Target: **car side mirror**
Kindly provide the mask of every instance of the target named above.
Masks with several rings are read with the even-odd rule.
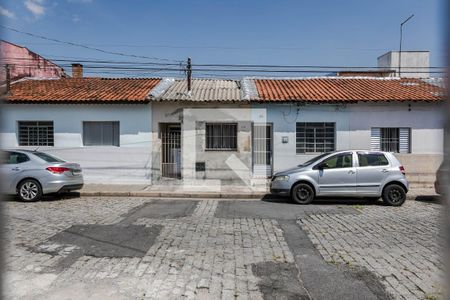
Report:
[[[323,170],[324,169],[324,165],[321,163],[320,163],[314,167],[316,168],[314,169]]]

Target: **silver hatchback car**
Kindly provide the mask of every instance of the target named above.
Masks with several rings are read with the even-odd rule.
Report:
[[[273,174],[271,185],[271,194],[290,196],[298,204],[307,204],[312,202],[316,196],[366,197],[373,200],[378,200],[381,196],[386,204],[394,206],[401,206],[406,199],[409,184],[405,176],[404,168],[392,153],[376,151],[354,150],[348,150],[322,154],[294,168]]]
[[[83,180],[82,171],[80,165],[75,163],[68,163],[63,160],[43,152],[23,150],[6,150],[1,153],[2,162],[0,166],[1,178],[2,183],[1,188],[3,193],[12,195],[17,194],[22,201],[37,201],[42,195],[46,194],[64,192],[78,190],[83,187]]]

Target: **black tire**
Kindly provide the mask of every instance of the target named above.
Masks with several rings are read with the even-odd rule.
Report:
[[[32,202],[37,201],[41,198],[42,194],[42,190],[41,186],[38,181],[37,181],[33,179],[26,179],[21,182],[20,183],[17,188],[17,194],[20,200],[26,202]]]
[[[309,204],[314,200],[315,194],[314,189],[309,185],[305,183],[299,183],[293,187],[291,194],[291,197],[294,202],[298,204]]]
[[[400,206],[405,202],[406,198],[406,193],[405,189],[401,186],[397,184],[390,184],[384,188],[382,196],[384,203],[391,206]]]

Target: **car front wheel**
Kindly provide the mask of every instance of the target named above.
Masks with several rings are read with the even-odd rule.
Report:
[[[392,206],[400,206],[405,202],[406,198],[406,193],[405,189],[401,186],[397,184],[390,184],[384,188],[382,197],[384,202],[389,205]]]
[[[307,204],[311,203],[314,199],[315,194],[313,188],[309,185],[304,183],[300,183],[296,185],[295,185],[293,189],[292,188],[292,193],[291,195],[294,202],[298,204]]]
[[[42,195],[42,190],[40,185],[36,180],[30,179],[26,179],[19,184],[17,191],[18,197],[23,201],[27,202],[31,202],[39,200]]]

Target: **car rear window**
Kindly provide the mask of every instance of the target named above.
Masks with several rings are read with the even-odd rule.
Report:
[[[1,154],[1,163],[4,164],[18,164],[26,162],[30,160],[28,156],[22,153],[14,152],[6,152]]]
[[[390,164],[384,154],[380,153],[358,153],[359,166],[361,167],[372,166],[382,166]]]
[[[52,163],[60,163],[65,162],[64,160],[60,159],[45,153],[41,152],[33,152],[34,155],[37,156],[47,162]]]

